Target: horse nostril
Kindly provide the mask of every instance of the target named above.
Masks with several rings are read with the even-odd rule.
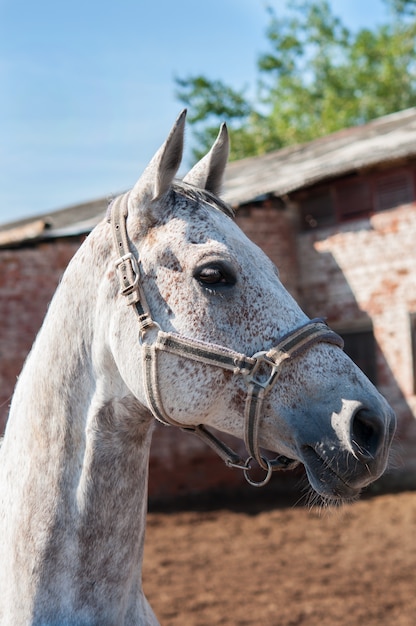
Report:
[[[364,459],[372,459],[376,456],[383,438],[383,424],[377,416],[368,412],[364,409],[360,409],[354,416],[352,422],[351,437],[353,448],[359,458]]]

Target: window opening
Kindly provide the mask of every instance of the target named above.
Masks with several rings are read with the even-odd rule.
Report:
[[[374,335],[372,330],[351,331],[339,332],[344,340],[344,351],[358,366],[366,375],[375,386],[377,382],[376,345]]]

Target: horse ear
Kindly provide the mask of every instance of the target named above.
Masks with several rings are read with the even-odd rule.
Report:
[[[225,122],[221,127],[220,131],[216,140],[208,154],[197,163],[184,178],[184,182],[189,183],[195,186],[209,191],[219,196],[222,185],[225,168],[228,160],[229,150],[229,138]]]
[[[146,202],[151,202],[158,199],[168,191],[180,165],[182,158],[184,139],[184,130],[186,114],[186,108],[179,115],[170,132],[166,140],[156,153],[133,188],[131,194],[131,198],[134,204]]]

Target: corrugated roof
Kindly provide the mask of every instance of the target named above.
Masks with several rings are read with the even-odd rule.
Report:
[[[379,118],[369,123],[340,131],[301,145],[292,146],[260,156],[248,158],[231,163],[227,166],[223,198],[235,208],[259,197],[270,194],[281,196],[330,178],[344,175],[350,172],[396,160],[416,156],[416,108],[412,108]],[[0,229],[0,247],[15,245],[24,241],[78,235],[91,230],[103,217],[108,205],[108,197],[99,199],[3,225]]]

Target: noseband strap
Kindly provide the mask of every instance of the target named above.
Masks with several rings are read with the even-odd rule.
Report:
[[[120,294],[125,297],[128,305],[132,305],[138,320],[143,353],[146,391],[149,407],[154,417],[164,424],[177,426],[186,431],[194,433],[207,444],[231,467],[242,469],[248,482],[255,486],[262,486],[268,482],[274,470],[287,468],[288,464],[293,468],[293,463],[283,455],[271,460],[261,454],[259,442],[259,428],[265,398],[278,379],[286,362],[300,356],[317,343],[328,343],[343,348],[343,339],[329,328],[322,319],[314,319],[286,335],[270,350],[258,352],[250,357],[219,345],[204,342],[161,330],[158,324],[153,320],[141,286],[139,263],[131,251],[126,225],[129,193],[115,199],[109,208],[114,244],[120,255],[115,264],[120,286]],[[184,426],[169,416],[165,410],[160,392],[158,358],[164,352],[227,370],[244,379],[247,389],[245,408],[245,427],[244,438],[249,457],[244,460],[203,425]],[[266,478],[258,483],[248,476],[253,458],[266,472]],[[154,332],[148,333],[151,328]]]

